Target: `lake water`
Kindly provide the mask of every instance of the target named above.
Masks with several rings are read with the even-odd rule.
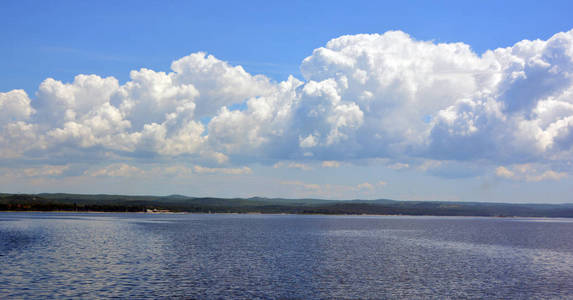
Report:
[[[573,220],[554,219],[348,216],[149,214],[5,213],[0,213],[0,298],[101,298],[114,297],[134,299],[147,298],[253,299],[284,298],[290,299],[363,298],[573,298]]]

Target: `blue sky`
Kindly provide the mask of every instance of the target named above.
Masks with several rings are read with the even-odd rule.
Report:
[[[527,202],[572,202],[571,165],[573,138],[571,65],[572,5],[571,1],[409,1],[405,2],[369,1],[245,1],[95,1],[1,1],[0,6],[0,93],[2,137],[0,141],[0,189],[7,192],[65,192],[231,196],[250,196],[432,200]],[[488,50],[506,49],[484,55]]]
[[[293,1],[287,3],[278,1],[118,1],[1,1],[0,33],[4,40],[0,49],[1,60],[0,89],[4,91],[16,88],[24,88],[31,94],[47,76],[70,82],[76,74],[82,73],[114,76],[122,81],[128,80],[129,71],[143,67],[168,72],[171,61],[197,51],[205,51],[233,64],[239,64],[252,73],[262,73],[276,80],[284,80],[291,74],[300,77],[298,68],[301,62],[312,50],[341,35],[364,33],[382,33],[389,30],[401,30],[420,40],[433,40],[439,42],[464,42],[479,54],[489,49],[510,46],[523,39],[547,39],[557,32],[571,30],[572,1],[551,1],[543,5],[538,1]]]

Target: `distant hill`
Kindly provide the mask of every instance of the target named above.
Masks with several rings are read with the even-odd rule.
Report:
[[[0,193],[0,211],[97,211],[120,212],[144,212],[150,210],[167,210],[175,212],[222,213],[279,213],[302,214],[365,214],[388,215],[423,215],[446,216],[486,216],[507,217],[511,216],[528,217],[573,217],[573,204],[520,204],[473,202],[408,201],[399,201],[387,199],[369,200],[349,200],[343,201],[316,199],[290,199],[257,197],[246,198],[189,197],[181,195],[157,196],[141,196],[93,194],[42,193],[38,194],[14,194]]]

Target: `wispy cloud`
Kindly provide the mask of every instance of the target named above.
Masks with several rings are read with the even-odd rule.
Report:
[[[388,168],[396,170],[405,169],[409,168],[410,166],[409,164],[405,163],[398,163],[400,162],[392,164],[391,164],[387,166]]]
[[[237,175],[241,175],[250,174],[252,173],[252,169],[248,167],[236,168],[211,168],[199,166],[194,166],[194,168],[193,169],[195,173],[202,174],[216,174]]]
[[[94,170],[85,171],[84,175],[90,176],[111,177],[138,177],[146,175],[145,171],[139,168],[123,163],[118,163],[116,164],[112,164],[102,168]]]
[[[281,181],[280,184],[285,185],[289,185],[304,189],[307,192],[318,196],[329,197],[340,195],[348,194],[350,192],[357,192],[360,194],[367,194],[375,192],[378,189],[385,187],[387,184],[386,182],[382,181],[373,184],[368,182],[365,182],[354,185],[328,184],[323,184],[309,183],[301,181]]]
[[[273,168],[292,168],[299,169],[305,171],[309,171],[313,169],[312,167],[308,165],[303,163],[291,162],[278,162],[273,165]]]
[[[45,177],[60,176],[71,167],[68,165],[43,165],[41,166],[30,167],[20,168],[0,168],[0,172],[2,177]]]
[[[508,179],[522,181],[532,182],[536,182],[548,180],[559,180],[566,177],[568,173],[562,172],[558,172],[551,170],[540,170],[534,166],[530,164],[522,164],[520,165],[515,165],[510,167],[500,166],[496,168],[495,172],[496,176]]]
[[[322,165],[322,167],[332,168],[336,168],[340,167],[340,162],[334,161],[323,161],[321,165]]]

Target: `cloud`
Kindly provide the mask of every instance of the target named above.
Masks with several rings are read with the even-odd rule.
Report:
[[[558,34],[547,41],[523,41],[512,47],[493,50],[478,56],[464,43],[439,44],[415,40],[403,32],[388,32],[384,34],[344,36],[331,41],[303,61],[301,69],[306,81],[296,91],[291,100],[280,100],[271,96],[257,99],[273,106],[273,111],[265,108],[264,112],[281,112],[281,123],[285,131],[278,135],[259,133],[258,139],[252,139],[252,126],[247,127],[251,131],[240,134],[267,146],[267,154],[289,157],[311,157],[315,159],[388,158],[393,159],[402,156],[434,160],[481,161],[492,163],[551,160],[557,154],[568,155],[573,144],[572,121],[572,50],[573,31]],[[240,123],[262,113],[256,107],[238,113],[230,122],[237,121],[233,128],[241,128]],[[272,127],[275,113],[265,127]]]
[[[370,190],[370,191],[374,190],[374,185],[371,184],[367,182],[359,184],[356,187],[357,190]]]
[[[193,166],[171,165],[153,165],[137,167],[124,163],[114,163],[104,167],[87,170],[83,174],[88,176],[109,177],[141,177],[143,176],[156,178],[159,177],[166,177],[189,178],[193,174],[200,175],[209,174],[242,175],[251,174],[253,170],[248,167],[234,168],[211,168],[198,165]]]
[[[118,163],[116,164],[112,164],[105,167],[94,170],[84,172],[84,175],[96,177],[137,177],[145,175],[146,173],[145,171],[139,168],[123,163]]]
[[[385,181],[380,181],[375,185],[382,187],[388,186],[386,185],[389,184]]]
[[[425,160],[422,164],[418,166],[418,169],[422,171],[426,171],[440,167],[445,162],[433,160]]]
[[[202,174],[217,174],[236,175],[240,175],[251,174],[253,170],[248,167],[236,168],[211,168],[199,166],[194,166],[193,170],[195,173]]]
[[[549,180],[556,181],[561,179],[567,176],[567,173],[563,172],[557,172],[553,170],[543,170],[543,168],[539,166],[534,166],[530,164],[522,164],[520,165],[514,165],[510,167],[500,166],[496,168],[495,173],[496,176],[508,179],[519,181],[536,182]]]
[[[199,94],[195,102],[197,105],[197,113],[199,116],[208,115],[212,115],[218,111],[221,107],[243,102],[248,98],[266,95],[271,93],[274,87],[268,78],[262,75],[252,75],[248,73],[240,66],[232,66],[225,62],[203,52],[199,52],[187,56],[173,62],[171,67],[174,72],[169,74],[176,85],[191,85],[197,89]]]
[[[280,184],[287,185],[291,185],[301,187],[308,190],[315,192],[320,192],[323,188],[318,184],[305,183],[300,181],[281,181]]]
[[[340,163],[336,161],[323,161],[321,165],[323,166],[321,167],[336,168],[340,167]]]
[[[315,161],[325,167],[337,167],[340,163],[371,159],[386,159],[388,168],[399,169],[412,167],[425,172],[439,174],[448,166],[486,165],[509,166],[532,163],[545,170],[522,178],[533,181],[561,178],[571,170],[551,171],[550,166],[573,160],[573,30],[556,34],[547,40],[521,41],[510,47],[495,49],[478,55],[465,43],[437,43],[417,40],[402,31],[341,36],[314,50],[301,64],[302,81],[291,76],[283,82],[274,82],[263,75],[253,75],[203,52],[194,53],[174,61],[169,72],[142,69],[131,71],[129,80],[122,85],[116,78],[79,74],[69,84],[50,77],[43,81],[32,99],[22,89],[0,93],[0,161],[4,164],[16,158],[25,165],[58,158],[71,163],[114,155],[114,168],[101,170],[101,175],[138,173],[123,163],[136,159],[138,163],[175,162],[183,161],[195,165],[193,172],[199,174],[244,174],[252,171],[243,165],[260,162],[306,170]],[[499,176],[508,178],[523,173],[511,168],[497,170]]]
[[[300,140],[299,146],[302,148],[311,148],[317,145],[317,142],[315,137],[311,134],[304,138],[299,137],[299,142]]]
[[[62,174],[71,167],[68,165],[44,165],[42,166],[16,169],[14,168],[4,168],[0,169],[3,176],[6,177],[14,177],[18,178],[23,177],[44,177],[49,176],[49,177],[62,175]]]
[[[313,169],[311,166],[302,163],[292,162],[278,162],[273,165],[273,168],[284,168],[282,167],[290,168],[294,168],[299,169],[305,171],[309,171]]]
[[[556,172],[552,170],[548,170],[539,175],[527,176],[526,179],[528,181],[535,181],[533,182],[548,180],[555,180],[553,181],[559,180],[567,176],[567,174],[563,172]]]
[[[21,152],[10,156],[22,155],[30,148],[47,152],[84,152],[90,156],[95,149],[115,152],[126,157],[136,157],[153,155],[166,156],[190,155],[223,163],[228,160],[228,156],[207,146],[206,126],[199,119],[206,115],[213,116],[226,105],[241,103],[251,97],[266,95],[275,89],[272,84],[264,75],[251,76],[239,66],[235,67],[204,53],[196,53],[173,62],[170,74],[146,69],[131,72],[129,81],[122,85],[113,77],[104,78],[96,75],[77,75],[70,84],[49,78],[42,82],[36,94],[36,99],[30,100],[24,91],[18,90],[0,94],[0,123],[3,127],[2,143],[7,144],[26,135],[37,141],[28,147],[12,147],[12,152]]]
[[[507,178],[513,178],[515,175],[515,173],[507,169],[506,167],[501,166],[497,168],[496,169],[495,174],[500,177]]]
[[[329,184],[323,184],[309,183],[301,181],[281,181],[280,184],[293,186],[294,188],[299,190],[303,193],[311,194],[316,196],[332,198],[333,197],[340,197],[340,195],[350,195],[357,193],[369,195],[374,194],[378,188],[384,187],[387,183],[383,181],[374,184],[367,182],[360,183],[355,185]]]
[[[152,168],[151,172],[154,176],[175,177],[180,177],[184,178],[186,177],[190,177],[193,172],[193,170],[191,167],[187,167],[179,165],[173,165],[171,166],[164,166]]]
[[[405,169],[410,167],[410,165],[406,163],[400,163],[399,162],[386,166],[391,169],[398,170]]]
[[[0,124],[26,120],[36,111],[30,106],[31,102],[27,95],[25,91],[21,90],[13,90],[6,93],[0,93]]]

